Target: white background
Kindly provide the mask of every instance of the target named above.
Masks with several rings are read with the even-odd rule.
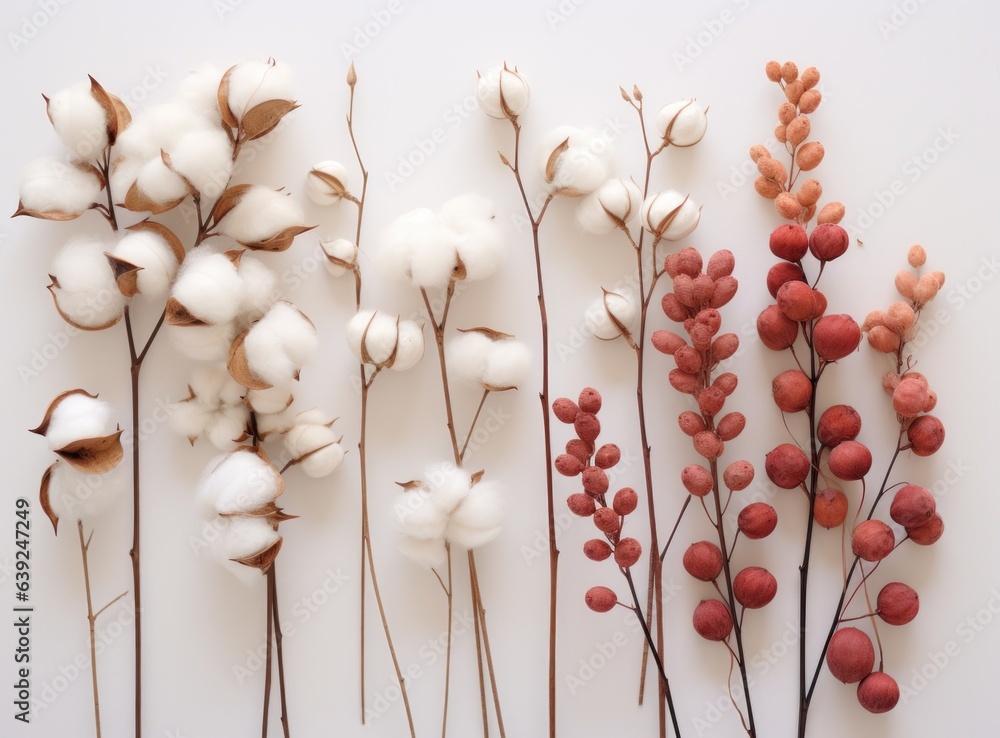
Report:
[[[705,252],[724,247],[735,252],[741,291],[723,313],[726,329],[742,332],[766,304],[767,234],[780,221],[737,174],[751,145],[769,138],[780,93],[762,74],[770,57],[821,69],[824,103],[813,117],[813,133],[828,153],[817,175],[862,241],[823,276],[831,310],[861,317],[895,297],[891,281],[912,242],[927,246],[930,266],[947,272],[936,333],[916,355],[939,395],[948,441],[933,459],[904,456],[894,476],[935,488],[948,530],[935,548],[902,547],[874,577],[909,581],[921,594],[921,615],[906,628],[881,627],[887,668],[910,691],[893,714],[872,717],[824,670],[812,709],[810,736],[984,734],[995,722],[993,681],[1000,642],[996,525],[993,373],[998,243],[987,223],[996,204],[997,6],[991,3],[853,2],[826,5],[744,0],[706,3],[508,2],[490,7],[439,0],[322,4],[178,0],[152,12],[137,3],[16,1],[0,13],[5,80],[0,202],[14,212],[19,171],[31,158],[60,151],[40,98],[91,74],[139,109],[171,98],[184,73],[207,62],[223,68],[242,59],[275,57],[293,66],[301,109],[237,179],[287,187],[303,202],[305,172],[318,159],[352,160],[344,123],[348,56],[358,64],[358,136],[371,173],[366,244],[392,216],[472,190],[493,197],[512,251],[502,272],[458,298],[454,326],[487,324],[535,343],[538,329],[529,234],[512,219],[521,213],[513,182],[494,152],[511,149],[510,127],[481,115],[471,104],[476,70],[504,60],[517,64],[533,86],[522,139],[530,162],[542,133],[558,124],[622,127],[616,144],[620,173],[639,176],[643,162],[636,118],[619,97],[618,85],[642,87],[649,109],[692,95],[711,108],[709,134],[695,149],[669,152],[656,163],[652,186],[688,190],[704,207],[701,225],[688,242]],[[234,672],[264,640],[263,588],[248,589],[190,546],[204,525],[192,501],[195,481],[213,451],[202,442],[193,447],[151,419],[144,464],[145,734],[151,738],[247,736],[258,732],[262,671],[240,682]],[[283,616],[295,630],[285,639],[291,726],[295,736],[405,735],[400,702],[381,703],[393,675],[370,598],[368,704],[385,712],[363,729],[359,724],[358,647],[359,520],[357,455],[354,451],[335,478],[316,483],[291,471],[283,505],[302,517],[283,526],[285,544],[278,563]],[[104,229],[96,214],[73,223],[8,220],[2,231],[4,485],[0,507],[0,607],[13,606],[13,499],[36,499],[38,480],[52,458],[41,439],[28,434],[54,394],[78,386],[99,393],[128,418],[127,355],[122,327],[57,342],[65,329],[44,289],[50,257],[71,234]],[[537,383],[489,400],[506,420],[470,460],[507,484],[509,503],[505,532],[478,555],[508,736],[530,738],[545,735],[548,570]],[[380,379],[372,393],[371,438],[373,537],[385,599],[402,663],[421,670],[409,687],[420,736],[438,734],[444,662],[432,654],[445,626],[444,598],[432,577],[397,553],[391,510],[400,481],[449,454],[436,364],[431,354],[415,371]],[[779,580],[779,598],[745,622],[761,737],[793,732],[797,686],[793,639],[804,504],[799,495],[772,490],[762,472],[763,454],[788,436],[769,397],[769,381],[789,360],[765,351],[751,334],[739,363],[740,387],[728,404],[749,416],[748,431],[728,448],[726,459],[750,458],[760,478],[746,494],[773,500],[782,521],[771,539],[739,548],[737,561],[770,566]],[[623,610],[600,617],[583,607],[583,592],[596,583],[624,589],[612,566],[586,561],[579,548],[594,531],[575,519],[560,535],[558,718],[561,736],[655,735],[655,710],[635,707],[640,637],[625,624]],[[605,394],[604,437],[639,459],[631,355],[623,344],[579,340],[584,305],[633,270],[631,255],[621,242],[579,234],[569,203],[557,202],[541,229],[550,305],[553,399],[592,384]],[[71,524],[55,539],[36,505],[33,524],[34,696],[65,687],[28,728],[12,721],[12,690],[0,690],[0,734],[39,737],[91,734],[90,678],[58,679],[87,644],[79,555]],[[692,606],[712,592],[679,569],[679,553],[712,531],[697,514],[686,519],[669,562],[668,659],[685,735],[738,736],[741,731],[723,696],[728,661],[723,648],[697,639],[689,624]],[[316,270],[314,233],[266,260],[282,275],[310,274],[289,296],[314,319],[322,336],[322,356],[304,372],[299,403],[331,411],[352,450],[357,439],[358,403],[342,332],[353,305],[353,287]],[[674,419],[688,402],[665,384],[671,361],[650,351],[647,388],[661,531],[668,531],[683,498],[676,474],[695,457]],[[889,458],[894,420],[877,383],[884,362],[865,347],[825,378],[823,403],[849,402],[861,409],[878,476]],[[126,604],[102,618],[107,646],[100,659],[105,736],[130,735],[132,636]],[[100,522],[92,547],[95,595],[100,601],[130,587],[129,516],[125,502]],[[450,735],[474,735],[478,713],[473,636],[465,626],[455,639]],[[813,564],[814,659],[839,587],[839,535],[819,530]],[[159,340],[144,374],[143,418],[183,395],[190,365]],[[408,314],[420,309],[415,293],[382,284],[369,268],[366,302]],[[326,211],[307,205],[307,216],[324,236],[351,234],[353,209]],[[12,685],[14,633],[1,627],[0,685]],[[410,173],[399,168],[437,128],[445,139]],[[456,614],[469,613],[466,573],[456,566]],[[478,395],[462,388],[454,393],[460,419],[470,417]],[[604,665],[595,654],[617,635],[628,642]],[[334,595],[318,594],[332,572],[348,579]],[[641,487],[641,464],[633,463],[620,482]],[[897,179],[905,190],[887,206],[878,199]],[[556,477],[559,499],[576,490],[573,481]],[[569,437],[565,426],[554,424],[555,448]],[[652,328],[667,326],[653,302]],[[641,507],[633,532],[645,541]],[[192,229],[173,220],[187,241]]]

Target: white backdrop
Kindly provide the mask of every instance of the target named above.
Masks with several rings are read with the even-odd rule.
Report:
[[[535,343],[538,329],[530,245],[513,182],[494,152],[510,149],[509,128],[474,109],[475,71],[507,59],[530,79],[533,101],[522,119],[526,154],[549,128],[565,123],[615,130],[620,172],[638,174],[643,163],[636,120],[617,89],[640,85],[650,108],[691,95],[711,107],[709,133],[699,146],[659,158],[652,185],[689,191],[705,210],[690,244],[706,252],[725,246],[736,254],[741,291],[723,313],[726,329],[742,332],[766,303],[767,235],[779,220],[741,172],[749,146],[770,137],[779,91],[762,74],[770,57],[820,68],[824,101],[812,123],[828,154],[818,173],[828,196],[844,201],[854,236],[862,240],[823,277],[832,310],[857,316],[888,304],[908,246],[919,241],[949,280],[938,299],[937,333],[917,354],[938,394],[948,442],[933,459],[903,458],[897,475],[934,488],[948,529],[939,545],[892,556],[876,577],[909,581],[921,594],[921,613],[908,627],[881,629],[888,669],[908,692],[889,716],[867,715],[853,692],[823,673],[812,712],[811,736],[981,734],[995,724],[992,683],[1000,644],[1000,582],[995,527],[1000,510],[990,474],[994,337],[998,244],[985,223],[996,202],[998,54],[994,36],[1000,10],[991,3],[850,2],[827,6],[760,0],[648,4],[575,0],[499,3],[488,9],[454,0],[333,3],[177,0],[152,11],[137,3],[17,0],[0,12],[6,73],[0,202],[13,213],[20,169],[34,157],[60,151],[39,98],[92,74],[136,109],[170,99],[184,74],[208,61],[222,68],[245,58],[278,58],[294,67],[300,104],[281,133],[238,176],[303,194],[305,173],[319,159],[352,160],[344,122],[348,62],[358,65],[358,136],[371,171],[367,238],[396,214],[471,190],[494,198],[512,250],[501,274],[462,293],[456,305],[462,325],[488,324]],[[363,729],[358,721],[358,505],[356,365],[343,346],[343,326],[353,307],[353,288],[317,270],[313,233],[285,253],[266,258],[322,334],[321,358],[303,373],[301,398],[333,412],[352,452],[336,477],[317,483],[291,472],[283,505],[302,517],[285,525],[279,567],[292,731],[295,736],[404,736],[405,724],[371,599],[368,703],[381,714]],[[204,524],[192,502],[192,488],[212,450],[200,442],[194,449],[157,421],[161,404],[184,397],[189,366],[163,340],[154,346],[144,378],[144,482],[145,732],[149,738],[246,736],[257,732],[263,674],[254,661],[264,636],[263,589],[247,589],[191,546]],[[14,498],[36,499],[39,477],[51,460],[43,441],[29,434],[56,393],[77,386],[99,393],[128,418],[127,353],[122,329],[69,337],[45,290],[49,260],[68,235],[104,227],[92,213],[65,225],[16,218],[0,228],[5,339],[2,353],[4,484],[0,509],[0,608],[13,606]],[[548,576],[541,434],[535,384],[490,400],[497,427],[472,458],[509,489],[507,527],[479,558],[508,736],[545,735]],[[416,370],[380,380],[373,393],[370,442],[373,537],[382,585],[402,664],[420,671],[409,687],[420,736],[439,732],[445,602],[434,579],[398,554],[390,508],[402,481],[448,453],[436,364],[431,354]],[[746,621],[760,736],[790,736],[795,719],[797,575],[804,507],[798,495],[772,490],[763,474],[763,453],[788,438],[768,392],[770,378],[788,364],[750,338],[738,366],[741,386],[729,403],[749,417],[749,429],[726,453],[753,460],[760,473],[749,494],[771,498],[782,518],[774,537],[741,549],[740,562],[769,566],[780,580],[777,600]],[[612,567],[587,561],[580,551],[590,526],[561,513],[558,722],[561,736],[655,735],[655,710],[635,706],[640,638],[618,612],[599,616],[583,606],[583,591],[597,583],[623,588]],[[555,203],[542,228],[550,306],[553,398],[594,385],[605,394],[604,435],[624,448],[629,484],[642,485],[631,359],[625,345],[582,339],[582,311],[598,292],[632,272],[632,255],[619,244],[580,234],[566,203]],[[51,703],[27,727],[13,721],[12,689],[0,698],[3,736],[90,735],[90,677],[70,666],[88,643],[78,550],[71,525],[55,540],[36,504],[33,525],[33,690]],[[667,561],[669,656],[685,735],[740,735],[721,686],[729,662],[722,648],[694,636],[689,612],[711,590],[686,576],[674,555]],[[663,532],[683,500],[676,474],[695,457],[674,420],[686,402],[666,385],[667,358],[650,351],[648,395]],[[883,363],[865,348],[832,371],[824,402],[847,401],[861,408],[877,471],[888,461],[894,422],[877,382]],[[102,618],[101,683],[105,736],[130,735],[132,636],[127,598]],[[478,691],[464,566],[458,566],[451,735],[472,736],[478,725]],[[130,587],[129,516],[124,502],[98,528],[92,551],[98,601]],[[820,530],[814,554],[814,612],[829,612],[839,590],[838,535]],[[415,294],[384,285],[369,272],[367,300],[407,314],[420,309]],[[320,234],[350,235],[353,210],[306,206]],[[14,680],[14,629],[0,628],[0,684]],[[711,531],[693,515],[680,529],[675,555]],[[459,416],[469,418],[479,397],[473,390],[455,392]],[[556,477],[559,499],[575,491],[573,482]],[[809,635],[814,655],[826,624]],[[554,443],[567,441],[566,427],[556,423]],[[667,322],[654,306],[653,328]]]

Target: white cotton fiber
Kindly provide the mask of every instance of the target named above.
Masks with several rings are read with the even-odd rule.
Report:
[[[445,563],[447,556],[444,539],[440,538],[428,539],[419,539],[404,535],[400,539],[399,545],[401,553],[416,564],[430,568],[438,567]]]
[[[678,101],[668,104],[661,108],[655,118],[655,124],[660,136],[668,140],[671,145],[686,147],[698,143],[703,137],[707,129],[708,121],[706,112],[694,99]]]
[[[486,198],[473,194],[465,194],[451,199],[443,205],[440,214],[441,221],[457,235],[456,248],[466,270],[466,279],[473,281],[484,279],[495,273],[505,260],[507,251],[500,229],[495,220],[493,203]]]
[[[117,427],[112,408],[108,403],[81,393],[72,393],[63,397],[52,411],[45,436],[51,450],[61,449],[76,441],[108,436],[116,431]]]
[[[84,237],[79,237],[71,241],[57,253],[52,263],[50,273],[60,285],[52,290],[60,310],[79,327],[97,329],[112,324],[121,317],[127,301],[118,288],[111,268],[104,254],[105,243]]]
[[[212,252],[202,247],[189,252],[183,263],[170,295],[177,300],[195,317],[207,323],[217,324],[232,321],[240,311],[244,283],[240,278],[236,267],[228,257],[223,254]]]
[[[620,227],[618,221],[627,223],[639,214],[642,203],[642,192],[636,183],[630,179],[615,178],[606,181],[596,190],[580,200],[576,210],[577,221],[584,231],[599,235],[609,233]]]
[[[503,389],[521,386],[526,379],[532,367],[532,352],[527,345],[519,341],[509,339],[494,342],[488,355],[486,364],[481,380],[483,384],[492,388]]]
[[[503,513],[503,498],[500,483],[493,481],[484,481],[476,485],[450,516],[445,536],[451,542],[468,549],[475,549],[491,541],[498,536],[502,529]]]
[[[241,258],[237,273],[242,281],[239,311],[242,321],[248,324],[257,320],[265,314],[270,307],[280,296],[280,290],[277,284],[277,275],[260,260],[245,252]]]
[[[172,169],[182,176],[194,187],[195,191],[212,199],[218,198],[229,181],[233,171],[233,145],[223,129],[214,128],[190,132],[181,137],[173,147],[168,150]]]
[[[473,384],[481,383],[489,355],[493,347],[493,341],[483,333],[478,331],[458,332],[446,342],[446,359],[450,375],[455,378]]]
[[[137,277],[137,285],[139,293],[147,297],[158,298],[166,294],[178,268],[177,256],[163,237],[153,230],[128,231],[109,252],[118,258],[140,267]]]
[[[181,81],[174,99],[175,103],[185,107],[217,126],[221,124],[221,116],[218,104],[218,90],[222,72],[212,65],[205,65],[187,74]]]
[[[282,384],[296,378],[300,369],[314,358],[319,344],[316,329],[304,315],[290,303],[279,301],[274,304],[265,316],[251,327],[244,340],[244,346],[250,371],[271,385]]]
[[[426,229],[439,219],[434,212],[426,208],[418,208],[395,218],[382,232],[377,239],[378,247],[375,253],[374,261],[377,269],[386,280],[397,282],[407,282],[410,278],[411,232]]]
[[[348,175],[346,167],[339,162],[331,160],[325,160],[314,165],[307,176],[306,193],[309,199],[318,206],[329,206],[337,203],[343,198],[340,192],[318,176],[312,172],[318,171],[337,179],[345,192],[348,187]]]
[[[448,285],[457,264],[456,235],[441,219],[437,214],[426,208],[419,208],[395,218],[381,235],[375,258],[376,266],[385,278],[394,281],[410,281],[418,287],[442,289]]]
[[[211,414],[209,421],[204,430],[204,435],[214,447],[220,450],[229,450],[245,436],[249,421],[249,411],[243,404],[237,405],[224,405]]]
[[[477,85],[476,96],[481,109],[490,117],[500,119],[508,118],[508,114],[516,117],[522,113],[528,105],[530,97],[530,91],[527,83],[517,71],[508,69],[505,65],[497,65],[480,73]]]
[[[313,408],[297,413],[293,418],[293,425],[332,425],[335,419],[331,418],[328,414],[317,408]]]
[[[170,203],[183,198],[189,193],[189,187],[179,175],[169,169],[159,157],[148,161],[139,169],[136,178],[136,185],[139,191],[150,200],[159,204]]]
[[[427,476],[431,483],[432,490],[431,495],[434,505],[443,512],[450,514],[461,501],[467,497],[472,486],[470,473],[461,468],[457,468],[450,465],[442,465],[430,471]]]
[[[56,157],[44,157],[33,161],[26,166],[22,174],[19,190],[19,195],[22,206],[27,210],[44,213],[55,212],[70,214],[80,214],[89,208],[99,197],[101,190],[101,182],[96,172],[88,169],[84,169]]]
[[[436,505],[432,493],[422,489],[415,489],[404,492],[402,497],[394,503],[394,512],[399,523],[401,532],[412,538],[425,540],[436,539],[443,537],[447,522],[447,513]]]
[[[262,103],[273,99],[294,100],[292,72],[289,65],[278,62],[264,62],[251,60],[239,63],[229,72],[228,85],[228,102],[230,109],[238,120],[249,110]]]
[[[611,159],[611,145],[599,132],[563,126],[552,131],[544,137],[540,162],[541,172],[545,173],[551,155],[564,141],[568,141],[568,148],[557,157],[551,182],[547,179],[551,190],[568,195],[583,195],[594,191],[608,178]]]
[[[99,158],[108,145],[107,126],[107,117],[103,108],[91,94],[91,83],[86,80],[56,93],[49,98],[47,110],[54,129],[65,145],[77,156],[85,160],[94,160]]]
[[[234,516],[224,519],[221,535],[212,543],[211,554],[221,565],[247,587],[261,587],[266,580],[260,569],[238,563],[234,559],[248,558],[267,550],[279,540],[280,536],[266,519],[256,517]]]
[[[184,355],[195,360],[208,361],[218,361],[226,359],[230,346],[236,334],[235,326],[232,321],[222,323],[199,326],[165,326],[175,348]]]
[[[256,389],[247,391],[246,402],[258,415],[258,430],[264,418],[261,416],[272,416],[283,413],[291,403],[293,398],[288,385],[276,385],[266,389]],[[268,431],[276,430],[273,426],[269,426]],[[274,421],[279,420],[275,417]]]
[[[193,400],[187,400],[171,404],[168,417],[168,425],[172,431],[185,438],[193,440],[202,435],[212,418],[212,409],[204,403]]]
[[[634,332],[638,311],[634,301],[630,295],[609,292],[594,300],[585,312],[585,320],[587,327],[594,336],[602,340],[612,340],[622,335],[622,331],[611,318],[612,314],[622,326],[630,333]]]
[[[409,320],[401,320],[398,325],[398,336],[395,360],[390,368],[397,371],[405,371],[413,367],[422,359],[424,352],[423,326],[415,321]]]
[[[325,425],[306,424],[293,427],[284,436],[285,448],[293,458],[299,460],[298,467],[310,478],[322,478],[328,476],[338,469],[344,459],[345,451],[338,441],[339,435]]]
[[[362,343],[368,356],[368,363],[377,366],[381,365],[391,357],[397,342],[397,316],[390,314],[368,310],[361,310],[350,319],[346,328],[346,339],[350,350],[359,361],[363,361]]]
[[[299,204],[285,193],[278,192],[262,186],[253,186],[243,194],[237,205],[222,218],[218,226],[219,231],[241,244],[250,245],[265,241],[288,228],[304,225],[304,214]]]
[[[341,238],[328,241],[322,241],[320,245],[327,256],[337,259],[349,265],[354,265],[357,261],[358,248],[355,243],[346,239]],[[342,265],[333,262],[327,259],[326,264],[327,271],[334,277],[340,277],[347,273],[348,268]]]
[[[58,518],[67,522],[82,520],[85,524],[92,525],[99,516],[112,505],[125,489],[128,476],[123,465],[119,465],[105,474],[88,474],[78,470],[63,462],[59,462],[51,474],[49,482],[49,502],[53,511]]]
[[[647,197],[641,211],[643,227],[653,233],[658,233],[664,240],[675,241],[683,239],[696,228],[700,220],[701,208],[688,196],[674,190],[666,190]],[[667,223],[666,221],[676,209],[677,211]]]
[[[199,483],[198,492],[199,500],[221,514],[247,514],[261,509],[273,502],[283,491],[282,480],[276,469],[251,450],[240,449],[228,454],[208,468]]]

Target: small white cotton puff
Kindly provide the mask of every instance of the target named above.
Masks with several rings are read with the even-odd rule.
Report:
[[[697,226],[700,220],[701,208],[688,196],[674,190],[666,190],[647,197],[643,204],[641,214],[643,227],[648,231],[668,241],[679,241],[691,233]]]
[[[257,376],[272,385],[286,384],[297,377],[300,369],[314,358],[318,347],[318,339],[315,327],[299,310],[289,303],[280,300],[274,304],[262,319],[253,325],[245,336],[244,345],[249,368]]]
[[[390,369],[397,371],[405,371],[414,367],[423,358],[425,347],[422,324],[412,320],[401,320],[398,325],[398,333],[396,355]]]
[[[264,416],[271,416],[283,413],[289,406],[293,399],[289,385],[276,385],[266,389],[257,389],[249,390],[246,395],[246,403],[258,416],[258,430],[260,430],[260,424]],[[268,427],[267,432],[273,431],[274,427]]]
[[[619,221],[626,224],[639,214],[642,203],[642,192],[638,185],[631,179],[614,178],[606,181],[596,190],[580,200],[576,210],[577,221],[584,231],[599,235],[607,234],[620,227]]]
[[[280,296],[280,290],[277,284],[277,274],[260,260],[248,253],[244,252],[241,257],[237,272],[242,284],[239,307],[239,316],[242,323],[248,324],[262,317],[270,307]]]
[[[290,101],[294,99],[293,77],[290,67],[286,64],[274,61],[268,62],[251,60],[238,63],[228,73],[228,106],[238,121],[247,111],[266,101],[274,99]]]
[[[59,450],[76,441],[109,436],[118,429],[111,406],[103,401],[78,392],[74,392],[63,397],[52,411],[45,436],[51,450]]]
[[[140,268],[136,276],[139,293],[145,297],[158,298],[165,295],[178,269],[177,256],[164,237],[155,231],[148,230],[128,231],[110,250],[111,254]]]
[[[319,244],[327,256],[326,265],[327,270],[333,277],[340,277],[347,273],[350,267],[357,263],[358,247],[354,242],[341,238],[323,241]],[[336,263],[330,259],[335,259],[343,263]]]
[[[206,361],[218,361],[226,359],[230,346],[237,333],[235,324],[231,321],[217,324],[186,326],[165,326],[175,348],[184,355],[195,360]]]
[[[519,387],[523,384],[531,370],[533,357],[531,350],[525,343],[512,339],[506,339],[493,342],[481,380],[483,385],[496,390],[500,390]]]
[[[155,203],[165,204],[180,200],[189,194],[189,187],[179,175],[166,166],[161,158],[154,158],[146,162],[139,170],[136,176],[136,186],[140,192]]]
[[[543,140],[540,168],[551,190],[557,194],[576,196],[588,194],[597,189],[609,176],[612,154],[611,144],[600,132],[567,126],[562,126],[551,131]],[[569,146],[556,158],[551,180],[547,176],[546,171],[551,154],[566,141]]]
[[[97,517],[110,507],[125,489],[128,476],[123,465],[119,465],[108,472],[101,474],[87,474],[60,460],[50,476],[48,493],[49,503],[53,512],[59,519],[72,520],[81,520],[87,523],[93,523]]]
[[[400,525],[400,530],[405,536],[416,539],[427,540],[443,538],[447,523],[447,512],[443,510],[436,504],[431,490],[420,488],[405,490],[403,494],[394,504],[394,513]]]
[[[495,481],[490,480],[481,482],[474,486],[468,495],[454,510],[449,518],[445,536],[451,543],[470,549],[481,547],[498,536],[502,528],[504,504],[501,485]]]
[[[311,478],[322,478],[330,475],[340,467],[346,451],[339,442],[339,436],[329,426],[313,424],[294,425],[284,436],[284,444],[286,449],[293,458],[298,460],[296,466]]]
[[[354,356],[360,361],[364,361],[374,366],[384,365],[391,358],[399,340],[398,323],[398,316],[393,314],[362,309],[349,320],[345,333],[348,346]]]
[[[241,564],[234,560],[251,557],[268,549],[278,541],[280,536],[265,518],[244,516],[234,516],[223,519],[227,522],[221,534],[213,543],[211,550],[213,557],[244,584],[248,586],[257,586],[266,579],[259,569]]]
[[[476,96],[480,107],[488,116],[498,119],[513,119],[525,111],[530,99],[530,90],[526,81],[516,69],[511,70],[505,64],[492,67],[481,73],[477,83]]]
[[[451,376],[471,384],[480,384],[482,380],[494,342],[485,334],[479,331],[472,330],[458,333],[448,340],[446,344],[446,359]]]
[[[57,253],[51,265],[51,273],[59,286],[51,289],[63,314],[80,327],[98,329],[114,323],[122,316],[127,301],[119,289],[110,266],[104,254],[106,247],[102,242],[83,237],[72,240]]]
[[[425,288],[444,289],[452,278],[457,264],[456,234],[444,224],[438,214],[426,208],[417,208],[398,217],[390,223],[380,236],[375,258],[376,266],[383,276],[391,281],[404,282],[408,281],[419,287]]]
[[[93,160],[99,157],[108,146],[107,123],[107,116],[103,108],[91,93],[91,81],[83,81],[60,91],[48,98],[47,111],[56,133],[71,152],[85,160]]]
[[[487,278],[496,272],[506,259],[507,248],[494,216],[494,205],[490,200],[481,196],[469,193],[458,196],[444,203],[439,214],[441,221],[456,234],[456,249],[465,269],[465,280],[476,281]]]
[[[449,515],[468,495],[472,487],[471,474],[465,469],[448,464],[442,464],[431,468],[428,472],[427,478],[431,486],[431,497],[436,507]]]
[[[168,423],[174,431],[190,439],[202,436],[206,437],[212,445],[221,450],[231,449],[245,433],[249,420],[249,411],[241,397],[245,391],[221,366],[205,365],[196,368],[191,376],[190,386],[193,397],[171,405]]]
[[[180,138],[176,144],[168,152],[172,169],[187,180],[196,192],[213,199],[220,196],[232,175],[234,163],[232,158],[233,146],[225,131],[215,128],[190,132]]]
[[[585,319],[587,327],[594,336],[602,340],[612,340],[625,335],[612,319],[612,315],[623,326],[629,335],[634,332],[638,315],[638,309],[632,296],[627,293],[606,292],[603,296],[596,299],[588,308],[585,313]]]
[[[304,225],[304,214],[298,203],[286,194],[261,186],[254,186],[244,192],[238,203],[223,217],[218,225],[219,232],[244,245],[251,245],[263,242],[289,228]]]
[[[200,68],[189,73],[180,81],[174,102],[187,108],[217,126],[221,124],[221,116],[218,103],[218,90],[222,72],[212,65],[205,65]]]
[[[695,101],[695,99],[677,101],[666,105],[660,109],[655,118],[655,124],[661,136],[670,145],[681,147],[693,146],[703,138],[707,130],[708,121],[706,111]]]
[[[55,157],[45,157],[34,160],[25,167],[20,183],[19,194],[21,205],[25,210],[43,213],[63,213],[69,215],[77,215],[87,210],[99,197],[102,187],[100,179],[96,171]]]
[[[210,324],[226,323],[233,320],[239,314],[243,297],[244,284],[233,262],[224,254],[216,253],[205,247],[198,247],[189,252],[183,263],[172,289],[171,296],[177,300],[196,318]]]
[[[306,194],[313,203],[320,206],[329,206],[338,203],[348,189],[348,173],[346,167],[338,161],[326,160],[315,164],[307,175]],[[333,187],[313,172],[317,171],[334,178],[340,182],[341,188]]]
[[[198,484],[198,499],[206,508],[219,514],[248,514],[262,509],[277,499],[283,491],[282,478],[276,469],[247,446],[211,461]]]

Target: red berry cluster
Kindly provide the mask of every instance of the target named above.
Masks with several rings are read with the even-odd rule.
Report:
[[[607,472],[621,461],[620,447],[612,443],[595,446],[602,428],[597,415],[602,405],[601,394],[594,388],[584,388],[576,402],[568,398],[559,398],[552,403],[553,414],[562,422],[573,426],[576,436],[566,444],[565,452],[556,458],[554,464],[557,471],[565,476],[572,477],[580,476],[583,491],[570,495],[567,504],[571,512],[582,517],[590,517],[604,538],[589,539],[583,546],[584,553],[590,560],[603,561],[613,556],[616,564],[624,571],[637,563],[642,553],[642,547],[637,539],[621,535],[626,517],[637,509],[638,495],[634,489],[625,487],[615,491],[610,507],[607,503],[610,480]],[[607,612],[617,604],[618,598],[614,591],[607,587],[597,586],[588,590],[585,600],[588,607],[597,612]]]

